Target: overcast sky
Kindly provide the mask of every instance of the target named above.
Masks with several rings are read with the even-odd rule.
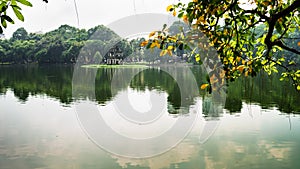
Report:
[[[95,26],[101,24],[107,25],[115,21],[124,17],[137,14],[148,13],[155,13],[168,14],[166,11],[166,7],[170,4],[178,2],[180,0],[76,0],[79,14],[79,25],[78,27],[74,4],[74,0],[49,0],[48,5],[40,0],[29,0],[33,3],[33,7],[23,7],[22,11],[25,18],[24,22],[15,19],[16,24],[12,25],[8,25],[8,28],[4,30],[5,37],[10,37],[15,30],[20,27],[24,27],[28,32],[36,32],[40,31],[45,32],[53,30],[57,28],[63,24],[67,24],[73,26],[87,29]],[[9,11],[11,16],[15,15],[11,12],[13,11]],[[189,0],[181,0],[181,2],[186,2]]]

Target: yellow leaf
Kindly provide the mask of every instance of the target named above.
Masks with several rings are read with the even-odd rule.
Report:
[[[173,14],[173,16],[176,16],[176,11],[174,9]]]
[[[229,34],[228,33],[227,29],[225,29],[223,33],[225,35]]]
[[[197,3],[199,1],[197,0],[193,0],[193,2]]]
[[[167,55],[168,53],[171,57],[172,55],[172,51],[171,50],[167,50]]]
[[[213,84],[217,83],[218,81],[218,79],[215,75],[214,73],[210,78],[210,83]]]
[[[150,49],[151,48],[157,47],[157,45],[160,45],[155,41],[150,45]]]
[[[160,48],[160,44],[158,43],[156,43],[156,47],[159,48]]]
[[[249,72],[247,70],[245,73],[245,77],[247,77]]]
[[[154,31],[149,34],[149,38],[155,35],[156,31]]]
[[[296,44],[299,46],[300,46],[300,41]]]
[[[228,13],[225,13],[223,16],[225,19],[228,18],[230,18]]]
[[[166,49],[171,50],[173,49],[173,46],[167,46],[169,47]]]
[[[269,2],[267,1],[265,1],[261,3],[265,6],[268,6],[269,4]]]
[[[188,17],[185,15],[184,14],[182,18],[185,23],[188,23]]]
[[[140,46],[146,46],[148,43],[148,41],[145,41],[141,42]]]
[[[160,56],[166,55],[167,51],[168,50],[163,50],[160,52]]]
[[[300,85],[298,85],[297,88],[297,90],[300,90]]]
[[[229,62],[232,63],[234,59],[234,57],[230,56],[228,59]]]
[[[177,38],[172,36],[170,36],[169,35],[168,40],[175,42],[177,41]]]
[[[210,84],[202,84],[200,88],[203,90],[207,88],[209,85]]]
[[[213,44],[215,44],[217,42],[218,38],[217,37],[213,40]]]
[[[205,19],[204,16],[200,16],[197,21],[197,23],[205,23]]]
[[[245,66],[243,65],[241,65],[236,68],[241,72],[243,72]]]
[[[169,12],[173,10],[173,5],[169,5],[166,10],[168,11],[166,12]]]
[[[199,62],[200,60],[200,54],[196,54],[195,58],[196,62]]]

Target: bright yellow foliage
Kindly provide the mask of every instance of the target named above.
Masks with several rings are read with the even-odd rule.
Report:
[[[146,46],[148,43],[148,41],[145,41],[141,42],[140,46]]]
[[[173,10],[173,5],[170,5],[166,8],[167,12],[171,12],[169,11]]]
[[[149,34],[149,38],[155,35],[156,31],[154,31]]]
[[[210,84],[202,84],[200,88],[203,90],[207,88],[209,85]]]

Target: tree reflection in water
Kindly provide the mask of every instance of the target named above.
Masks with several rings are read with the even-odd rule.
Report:
[[[74,69],[72,65],[8,65],[0,67],[0,94],[5,92],[9,89],[13,91],[15,96],[22,102],[26,102],[27,98],[31,95],[45,95],[57,99],[66,106],[70,105],[75,99],[88,99],[72,96],[72,77]],[[277,75],[269,76],[263,74],[253,78],[246,78],[238,80],[229,84],[226,98],[225,109],[231,113],[239,113],[242,107],[242,102],[260,104],[263,108],[278,107],[279,111],[290,113],[300,113],[300,104],[299,106],[300,95],[289,82],[279,82]],[[182,100],[180,94],[184,92],[191,93],[191,86],[186,86],[181,92],[176,82],[169,74],[156,68],[149,68],[138,73],[131,81],[129,87],[135,90],[142,92],[146,90],[157,90],[168,94],[167,100],[169,104],[168,107],[170,113],[176,114],[180,108],[187,108],[194,104],[195,97],[200,94],[204,98],[203,101],[204,114],[213,117],[217,117],[223,112],[219,109],[212,112],[208,112],[211,102],[210,97],[202,91],[195,91],[195,94],[188,97]],[[112,100],[114,96],[111,90],[111,80],[118,69],[109,69],[101,68],[97,70],[97,75],[95,80],[95,92],[96,96],[95,100],[100,104],[104,104],[108,101]],[[204,72],[198,65],[190,68],[195,76],[197,82],[199,86],[205,82]],[[89,71],[86,67],[83,72],[82,76],[89,76]],[[183,70],[180,80],[189,81],[186,77]],[[127,71],[132,71],[139,68],[127,68]],[[121,77],[117,83],[124,83]],[[126,72],[121,75],[126,79]],[[125,88],[119,88],[120,91],[127,89]]]

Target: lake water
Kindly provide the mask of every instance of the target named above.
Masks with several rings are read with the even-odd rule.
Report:
[[[173,68],[152,68],[98,69],[76,68],[67,65],[59,66],[40,66],[0,66],[0,169],[107,169],[132,168],[171,169],[175,168],[190,169],[231,169],[250,168],[295,169],[300,168],[300,94],[287,82],[279,82],[276,76],[261,75],[252,79],[246,77],[228,85],[225,105],[219,105],[212,114],[207,108],[212,105],[213,100],[211,96],[199,90],[195,90],[194,81],[198,88],[205,80],[205,76],[201,67],[194,67],[179,69],[173,72]],[[100,127],[104,124],[114,132],[127,138],[133,138],[138,141],[161,137],[175,126],[179,119],[186,120],[192,120],[193,124],[186,134],[179,138],[173,136],[180,133],[187,124],[183,124],[175,133],[168,135],[170,146],[158,141],[147,147],[132,146],[130,142],[121,142]],[[88,118],[90,107],[95,107],[103,121],[99,128],[91,126],[94,119]],[[155,118],[146,112],[157,112],[156,107],[161,109]],[[133,111],[141,113],[131,117]],[[195,79],[189,78],[191,71]],[[72,75],[77,71],[77,78]],[[101,142],[106,138],[108,142]],[[138,158],[149,155],[147,158]],[[84,106],[80,107],[83,102]]]

